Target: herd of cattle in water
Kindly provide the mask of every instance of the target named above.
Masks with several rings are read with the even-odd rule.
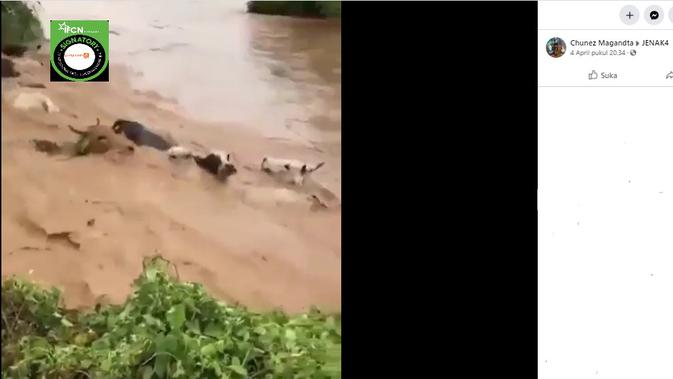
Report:
[[[193,160],[197,166],[222,181],[226,181],[228,177],[237,173],[237,169],[232,160],[231,154],[221,150],[211,150],[204,153],[198,152],[177,143],[168,135],[163,136],[138,122],[120,119],[114,122],[111,128],[101,124],[98,118],[96,125],[90,125],[85,132],[69,126],[71,130],[81,136],[79,145],[75,150],[97,153],[105,152],[115,147],[125,146],[128,150],[133,151],[133,146],[123,144],[120,140],[121,134],[137,146],[146,146],[166,153],[170,160],[178,161]],[[297,160],[271,157],[263,157],[259,168],[264,172],[285,183],[299,186],[303,185],[306,177],[323,166],[324,162],[313,165]],[[43,141],[34,141],[36,145],[46,143]]]

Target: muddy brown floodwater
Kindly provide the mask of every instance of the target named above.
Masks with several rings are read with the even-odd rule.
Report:
[[[42,2],[41,18],[46,31],[49,19],[110,19],[111,62],[130,67],[132,85],[137,89],[157,91],[163,96],[176,100],[189,115],[204,121],[238,123],[249,129],[256,129],[265,136],[309,145],[328,153],[340,162],[341,146],[341,28],[339,20],[329,21],[247,14],[243,1],[199,1],[175,2],[169,7],[159,1],[54,1]],[[333,174],[332,184],[338,192],[341,183]],[[330,167],[340,170],[340,165]]]
[[[3,275],[19,274],[63,288],[69,306],[89,306],[103,298],[117,303],[125,298],[145,256],[160,253],[175,262],[182,279],[200,281],[216,296],[262,309],[280,306],[293,312],[314,305],[339,310],[341,294],[341,53],[340,22],[245,14],[245,2],[215,1],[163,2],[155,1],[48,1],[38,7],[45,27],[50,19],[110,19],[111,83],[50,83],[45,65],[49,58],[42,53],[15,61],[21,78],[3,79],[2,130],[2,243]],[[86,126],[99,117],[105,125],[119,118],[134,119],[172,134],[179,141],[232,151],[240,171],[225,186],[215,182],[192,165],[174,165],[156,151],[141,148],[131,156],[90,156],[67,160],[34,151],[30,139],[67,141],[73,138],[66,125]],[[257,170],[264,154],[326,163],[303,190],[283,187]],[[21,91],[41,91],[59,107],[60,112],[15,109],[10,100]],[[329,205],[328,209],[314,209],[310,195],[317,192]],[[44,83],[45,89],[22,88],[20,83]]]

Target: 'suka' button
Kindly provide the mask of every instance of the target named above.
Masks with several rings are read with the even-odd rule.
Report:
[[[591,80],[596,80],[600,79],[607,80],[613,80],[618,79],[618,74],[614,72],[610,72],[606,71],[598,72],[596,70],[592,70],[588,75],[588,79]]]
[[[612,80],[617,79],[618,79],[618,74],[614,72],[601,72],[600,75],[600,79]]]

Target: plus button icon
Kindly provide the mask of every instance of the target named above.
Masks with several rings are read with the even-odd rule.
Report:
[[[624,6],[619,12],[619,17],[624,24],[630,25],[634,25],[640,17],[640,13],[637,8],[631,5]]]

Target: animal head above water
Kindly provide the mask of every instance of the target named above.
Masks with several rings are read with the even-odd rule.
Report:
[[[322,162],[315,165],[311,165],[294,159],[288,159],[268,157],[264,157],[261,164],[261,170],[272,176],[284,182],[302,186],[303,185],[306,177],[313,172],[322,167],[326,163]]]
[[[128,125],[132,123],[132,121],[130,121],[122,119],[117,119],[113,124],[112,129],[116,134],[120,134]]]
[[[313,172],[317,170],[323,166],[325,162],[321,162],[312,168],[308,168],[306,164],[304,164],[301,168],[300,173],[303,175]]]
[[[233,164],[229,163],[226,163],[219,167],[218,176],[221,178],[226,178],[237,173],[237,169],[236,168]]]

